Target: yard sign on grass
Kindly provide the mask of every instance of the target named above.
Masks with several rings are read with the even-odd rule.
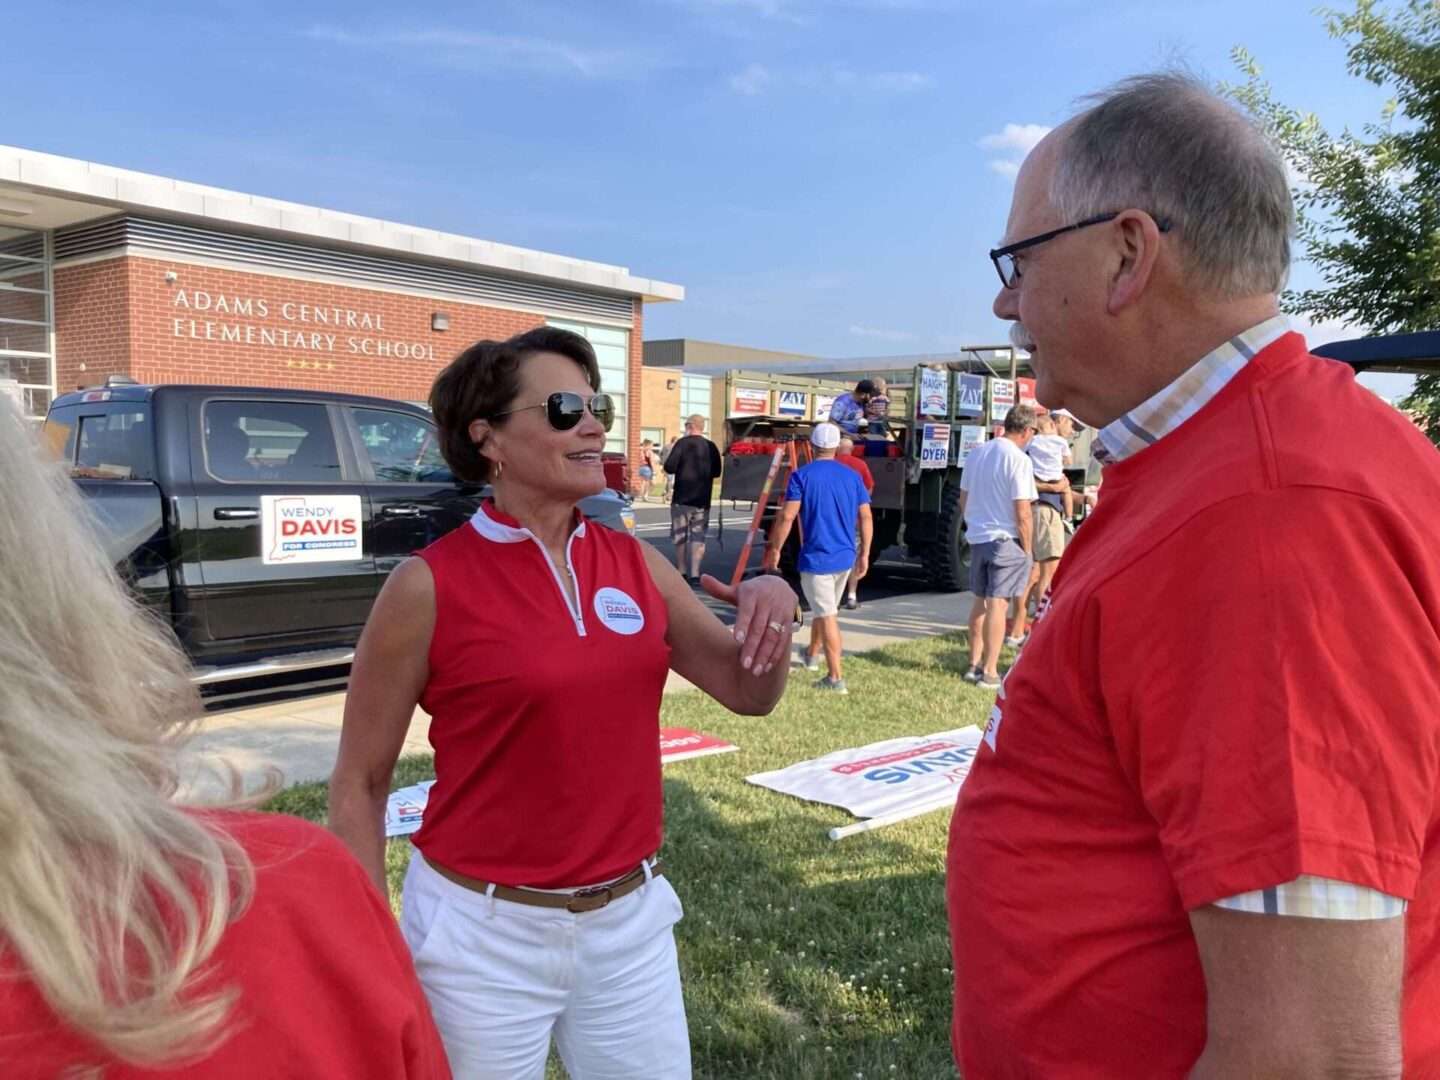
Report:
[[[385,820],[385,833],[388,838],[412,834],[420,828],[430,789],[436,781],[428,780],[394,791],[388,798]],[[659,749],[662,765],[690,758],[736,751],[739,747],[718,738],[683,728],[662,728],[659,732]]]
[[[748,782],[799,798],[839,806],[867,822],[831,830],[832,840],[953,805],[981,743],[981,732],[975,728],[962,728],[915,737],[904,737],[839,751],[775,771],[747,776]]]

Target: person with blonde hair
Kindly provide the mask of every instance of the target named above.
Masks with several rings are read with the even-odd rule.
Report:
[[[317,826],[284,816],[178,805],[177,751],[201,706],[173,636],[128,597],[89,528],[83,499],[7,403],[0,403],[0,676],[0,1060],[4,1077],[306,1077],[445,1078],[451,1074],[403,941],[386,903],[339,841]]]

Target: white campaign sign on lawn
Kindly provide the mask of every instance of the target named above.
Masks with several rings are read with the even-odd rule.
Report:
[[[905,737],[839,751],[775,771],[747,776],[748,782],[799,798],[842,807],[857,817],[870,818],[924,808],[937,809],[954,801],[979,748],[982,735],[977,728],[963,728],[917,737]]]
[[[394,791],[388,798],[385,819],[385,836],[390,837],[412,834],[420,828],[430,789],[434,784],[435,780],[429,780]]]
[[[360,560],[363,555],[363,522],[360,495],[298,495],[261,495],[262,524],[261,551],[263,564],[281,564]]]
[[[692,758],[738,751],[737,746],[722,739],[686,728],[661,728],[658,734],[658,745],[662,766]],[[388,796],[385,820],[385,831],[387,838],[412,834],[420,828],[430,790],[436,781],[432,779],[399,789]]]

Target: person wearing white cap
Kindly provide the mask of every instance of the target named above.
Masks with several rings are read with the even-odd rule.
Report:
[[[838,611],[848,580],[864,578],[868,568],[873,528],[869,496],[858,473],[835,460],[841,437],[840,429],[833,423],[823,422],[815,426],[810,437],[816,460],[791,474],[782,510],[772,530],[764,560],[765,569],[778,569],[780,553],[797,518],[801,526],[801,549],[798,565],[803,591],[812,611],[812,636],[806,656],[806,668],[817,671],[822,650],[828,673],[815,684],[818,690],[847,694],[841,663],[842,645]],[[857,522],[861,539],[858,554],[855,545]]]
[[[1016,647],[1023,644],[1029,613],[1028,606],[1032,597],[1039,603],[1048,589],[1065,547],[1067,525],[1074,517],[1073,493],[1063,470],[1074,463],[1068,439],[1059,434],[1056,416],[1052,413],[1036,416],[1037,432],[1026,448],[1033,467],[1038,498],[1033,505],[1032,567],[1025,591],[1019,596],[1005,644]]]

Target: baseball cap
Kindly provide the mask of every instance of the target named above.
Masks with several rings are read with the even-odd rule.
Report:
[[[838,448],[841,435],[838,426],[829,422],[823,422],[816,425],[812,431],[811,442],[815,448],[825,450]]]
[[[1051,416],[1057,419],[1062,418],[1068,418],[1074,423],[1076,427],[1083,429],[1087,426],[1068,410],[1062,409],[1051,410]]]

